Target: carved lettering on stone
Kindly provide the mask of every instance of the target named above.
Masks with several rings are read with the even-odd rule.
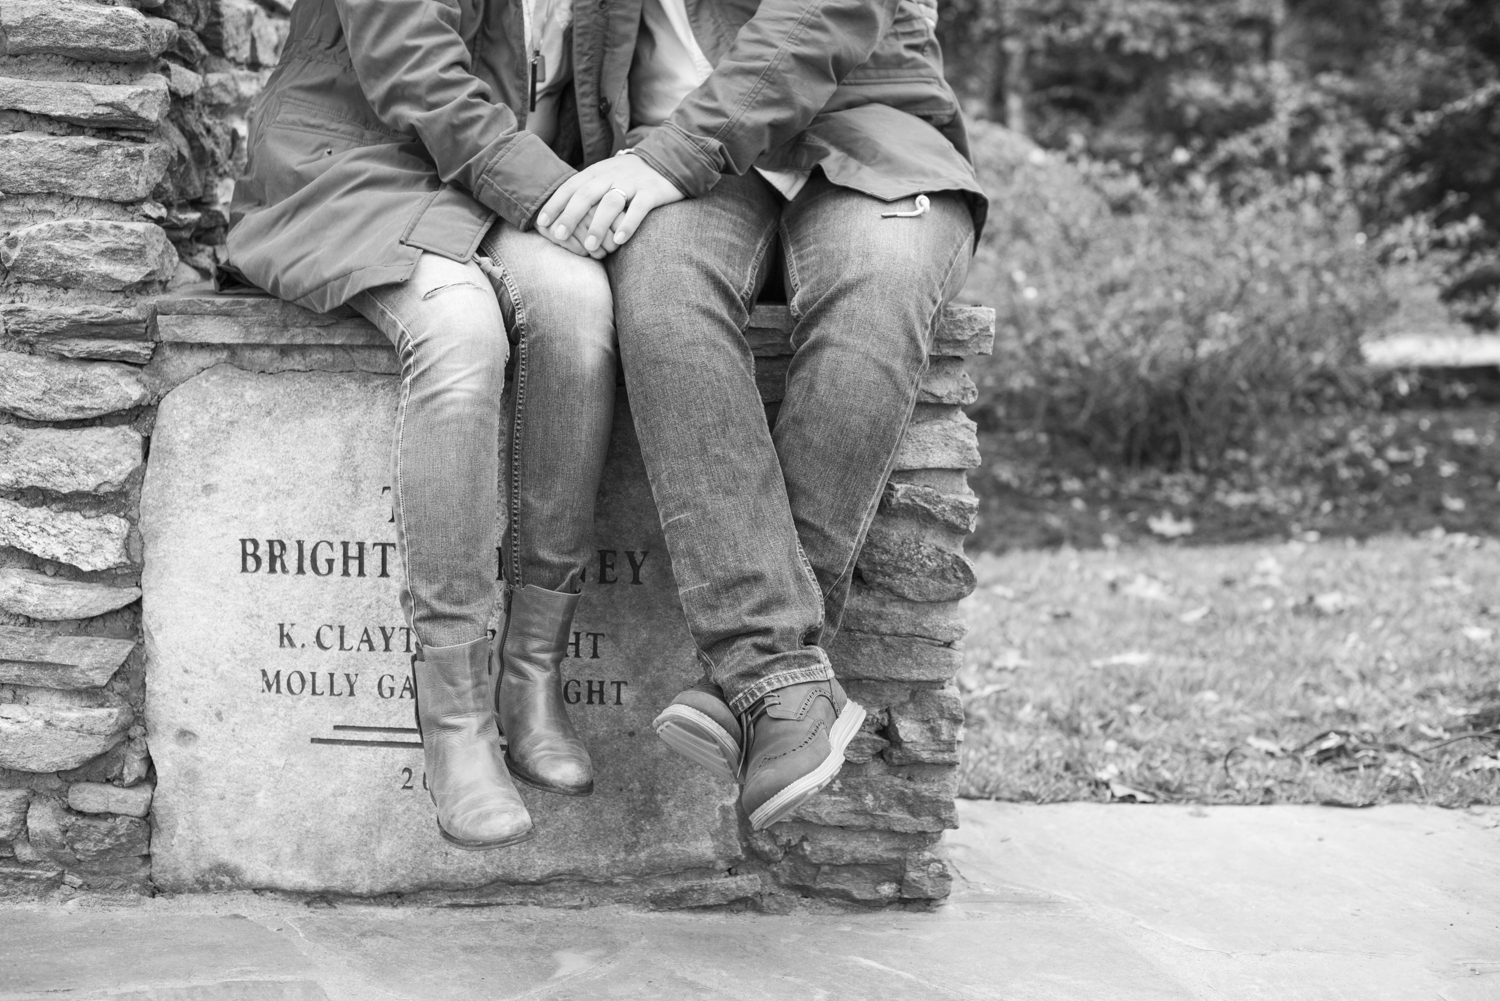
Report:
[[[673,756],[651,733],[650,720],[698,672],[626,411],[618,414],[582,607],[565,651],[563,696],[598,765],[594,795],[576,800],[523,790],[539,831],[536,840],[504,852],[468,853],[449,849],[436,832],[415,722],[410,660],[417,643],[398,608],[399,556],[390,519],[388,457],[396,397],[396,380],[385,376],[311,373],[253,374],[221,365],[189,380],[167,395],[159,410],[142,496],[148,727],[158,779],[154,797],[153,879],[167,890],[255,887],[368,894],[572,878],[610,881],[699,868],[725,869],[741,856],[734,789]]]

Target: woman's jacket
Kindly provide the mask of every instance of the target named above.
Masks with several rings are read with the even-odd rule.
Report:
[[[368,287],[406,280],[423,250],[466,262],[497,215],[525,229],[551,193],[575,170],[622,148],[629,125],[628,75],[641,18],[641,0],[573,0],[574,101],[563,103],[560,154],[523,128],[529,79],[522,0],[298,0],[282,58],[251,114],[247,173],[236,185],[228,244],[230,266],[252,283],[282,298],[326,312]],[[703,195],[727,171],[821,167],[833,181],[890,201],[925,191],[964,190],[980,225],[986,207],[971,165],[955,96],[945,81],[932,26],[914,0],[686,0],[694,32],[716,72],[636,149],[689,196]]]

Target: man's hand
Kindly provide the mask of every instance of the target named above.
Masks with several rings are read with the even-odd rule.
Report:
[[[681,200],[684,196],[678,188],[636,155],[623,155],[599,162],[572,176],[557,189],[538,214],[536,225],[548,238],[560,244],[569,239],[580,240],[582,248],[592,256],[601,257],[625,243],[653,208]]]

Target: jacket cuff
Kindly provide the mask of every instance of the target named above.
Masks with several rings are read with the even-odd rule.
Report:
[[[535,217],[552,193],[576,171],[562,160],[536,135],[523,132],[504,145],[481,172],[474,191],[475,197],[520,230],[530,228]]]
[[[669,122],[655,129],[632,149],[636,153],[689,197],[700,197],[713,188],[721,178],[721,168],[693,137]]]

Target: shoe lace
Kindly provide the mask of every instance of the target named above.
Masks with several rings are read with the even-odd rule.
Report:
[[[775,696],[773,691],[754,701],[741,716],[741,736],[740,757],[737,770],[739,779],[746,779],[757,721],[765,715],[770,702]]]

